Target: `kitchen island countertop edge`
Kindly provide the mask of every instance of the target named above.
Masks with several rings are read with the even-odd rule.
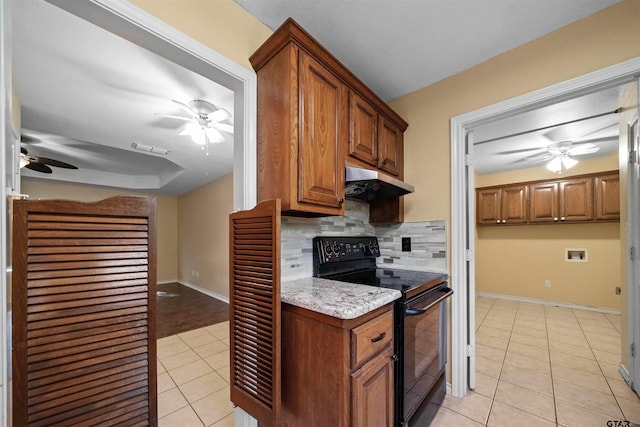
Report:
[[[401,298],[401,291],[371,286],[337,281],[312,277],[309,278],[295,279],[281,283],[281,302],[296,306],[342,319],[353,319]]]

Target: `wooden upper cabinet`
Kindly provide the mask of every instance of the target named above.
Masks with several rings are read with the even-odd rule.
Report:
[[[258,201],[281,198],[283,214],[308,216],[343,215],[345,191],[344,184],[346,158],[356,164],[379,169],[403,179],[402,134],[407,126],[406,122],[292,19],[287,19],[249,59],[257,75],[257,191]],[[372,217],[380,222],[395,222],[402,217],[402,202],[372,204]]]
[[[617,171],[604,172],[547,181],[537,181],[476,189],[476,219],[478,225],[576,223],[587,222],[619,221],[620,214],[619,189],[619,175]]]
[[[593,177],[581,178],[559,181],[559,204],[560,221],[589,221],[593,220]]]
[[[593,220],[593,177],[589,177],[538,183],[530,185],[530,210],[529,223],[543,223],[589,221]]]
[[[527,185],[519,185],[517,186],[508,186],[497,188],[491,188],[478,190],[477,195],[477,210],[476,214],[478,223],[485,225],[512,224],[524,223],[527,219]]]
[[[346,140],[346,111],[348,103],[348,91],[338,78],[310,56],[300,50],[299,55],[299,90],[300,114],[298,148],[298,203],[322,206],[339,213],[343,213],[344,191],[344,166],[341,151],[341,143]]]
[[[378,168],[394,176],[399,176],[402,165],[403,131],[391,121],[380,115],[379,118],[378,135]]]
[[[620,197],[619,174],[611,174],[595,178],[595,214],[596,220],[619,220],[620,216]]]
[[[545,223],[558,221],[559,217],[558,210],[558,183],[554,182],[543,182],[530,185],[529,192],[529,223]]]
[[[372,166],[377,166],[378,156],[378,115],[374,107],[355,92],[350,92],[349,122],[350,126],[349,145],[349,155],[358,159]]]
[[[402,169],[403,129],[390,120],[379,114],[372,105],[352,90],[350,94],[349,121],[350,130],[348,155],[396,177],[400,175]]]

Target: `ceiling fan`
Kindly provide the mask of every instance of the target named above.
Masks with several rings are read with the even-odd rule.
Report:
[[[198,99],[190,101],[186,104],[176,100],[171,101],[179,106],[188,116],[157,114],[159,116],[183,120],[188,122],[185,128],[179,135],[189,135],[195,143],[204,146],[210,143],[218,143],[224,141],[224,137],[219,131],[233,134],[233,124],[227,123],[232,118],[231,114],[223,108],[218,108],[208,101]]]
[[[77,167],[68,163],[48,158],[35,156],[29,156],[26,148],[21,147],[20,160],[20,168],[25,168],[39,172],[49,174],[50,174],[54,171],[48,166],[51,166],[68,169],[78,169]]]
[[[600,147],[592,142],[583,142],[561,141],[549,145],[544,148],[547,152],[542,155],[537,155],[526,158],[522,160],[532,160],[542,162],[548,161],[546,168],[553,172],[560,173],[563,169],[570,169],[579,162],[573,157],[599,152]]]

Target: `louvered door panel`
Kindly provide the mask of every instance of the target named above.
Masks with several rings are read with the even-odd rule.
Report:
[[[231,386],[231,400],[259,421],[262,426],[275,426],[280,415],[280,226],[280,199],[260,203],[257,207],[250,211],[237,212],[230,215],[230,301]]]
[[[16,201],[14,207],[13,288],[13,416],[15,425],[43,426],[98,425],[157,425],[155,317],[155,254],[155,200],[147,198],[120,197],[90,204],[61,201]]]

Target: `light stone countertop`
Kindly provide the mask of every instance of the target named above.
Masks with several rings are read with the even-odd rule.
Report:
[[[401,297],[401,291],[389,289],[311,277],[293,280],[281,283],[281,302],[296,306],[342,319],[353,319],[394,301]]]

